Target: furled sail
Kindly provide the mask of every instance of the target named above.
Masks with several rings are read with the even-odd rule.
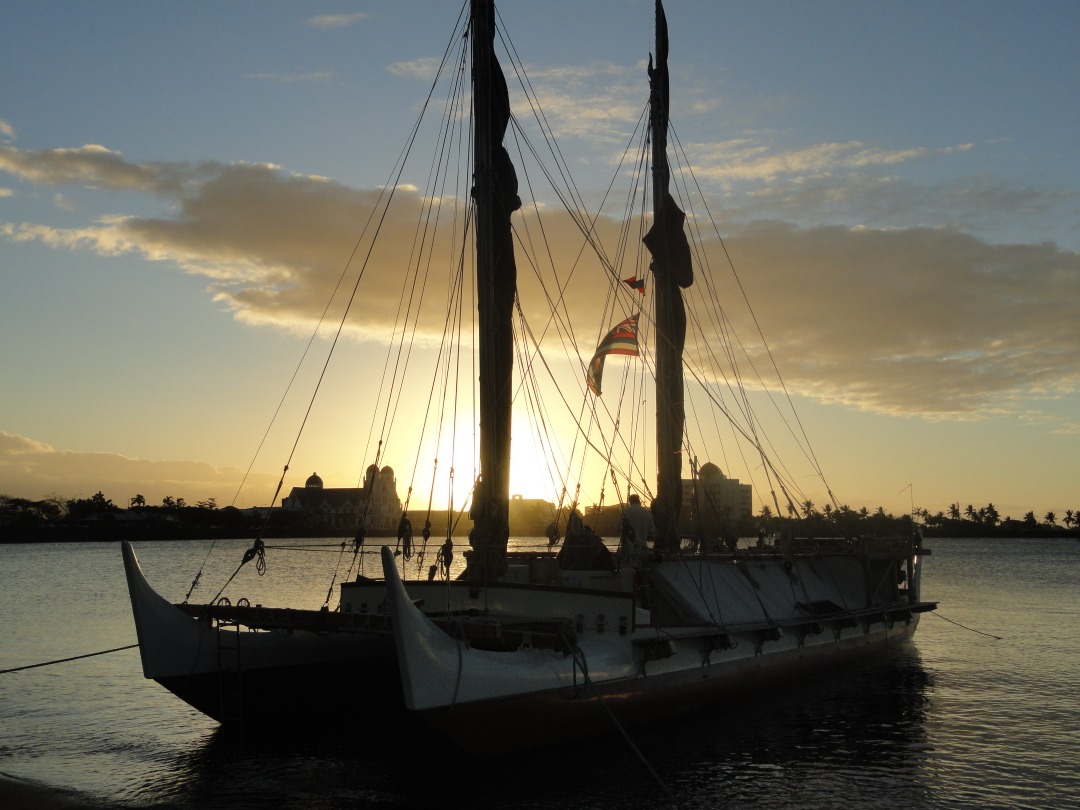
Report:
[[[681,441],[685,420],[682,352],[685,340],[686,318],[681,289],[691,286],[693,279],[690,248],[683,227],[685,216],[669,192],[670,174],[666,152],[669,108],[668,43],[667,25],[662,3],[656,0],[656,65],[649,65],[653,179],[654,222],[643,241],[651,253],[656,309],[657,461],[657,492],[652,505],[657,531],[657,543],[662,547],[673,548],[678,546],[678,521],[682,497],[682,468]]]
[[[472,514],[475,526],[470,536],[472,551],[467,577],[490,581],[504,568],[509,529],[508,519],[513,355],[512,313],[516,287],[516,271],[510,215],[521,206],[514,167],[502,143],[510,117],[509,95],[504,75],[494,52],[495,16],[493,0],[473,0],[471,26],[473,54],[473,80],[475,185],[479,335],[480,435],[480,479],[475,490]]]

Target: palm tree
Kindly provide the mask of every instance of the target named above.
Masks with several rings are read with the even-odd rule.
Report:
[[[815,513],[815,506],[811,500],[807,499],[802,504],[802,509],[806,518],[808,518]]]
[[[960,507],[958,503],[952,503],[947,509],[949,519],[958,520],[961,518],[961,511]]]
[[[1063,522],[1066,527],[1071,527],[1076,521],[1075,514],[1072,509],[1067,509],[1064,517]]]
[[[1052,511],[1048,511],[1044,517],[1044,522],[1049,525],[1056,526],[1056,514]]]
[[[146,503],[144,496],[139,494],[130,499],[130,508],[140,508],[145,507]]]
[[[985,519],[988,524],[995,526],[1000,522],[1000,515],[998,511],[991,502],[985,508]]]
[[[965,516],[969,519],[974,522],[978,522],[978,513],[975,509],[972,504],[969,504],[964,511]]]

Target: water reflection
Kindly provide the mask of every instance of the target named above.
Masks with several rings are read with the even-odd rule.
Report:
[[[1080,613],[1075,609],[1080,547],[1074,540],[936,540],[924,574],[927,598],[941,601],[941,614],[956,623],[1003,638],[972,633],[931,613],[923,618],[913,646],[902,646],[864,672],[842,674],[646,733],[634,732],[633,740],[682,807],[1080,807],[1080,768],[1075,764],[1076,730],[1080,722]],[[423,733],[331,718],[309,733],[236,746],[216,733],[214,724],[141,675],[136,650],[4,676],[0,684],[0,771],[78,791],[107,807],[336,807],[641,808],[673,806],[646,768],[618,736],[495,765],[459,762]],[[2,664],[13,667],[131,643],[134,631],[117,544],[0,546],[0,614],[6,618]],[[266,604],[319,604],[333,573],[333,555],[283,552],[272,559],[272,574],[238,583],[238,595],[255,596],[275,582]],[[139,546],[146,571],[173,598],[182,597],[209,544],[160,542]],[[221,582],[233,571],[246,543],[219,546],[220,571],[208,566],[205,582]]]
[[[924,669],[916,647],[908,641],[859,671],[838,673],[737,704],[680,726],[677,734],[654,733],[641,743],[652,752],[658,767],[678,778],[680,796],[688,794],[703,806],[752,804],[757,807],[816,806],[868,806],[886,800],[904,806],[917,806],[931,791],[925,769],[931,749],[926,732],[927,710],[933,685],[931,676]]]
[[[924,771],[931,752],[924,725],[933,684],[913,644],[904,643],[857,672],[830,673],[815,682],[777,690],[678,722],[631,735],[647,766],[618,735],[495,763],[470,762],[456,757],[419,729],[400,726],[340,728],[333,724],[307,733],[240,743],[219,731],[208,734],[194,749],[176,758],[165,780],[130,797],[134,803],[237,808],[310,805],[316,807],[423,807],[464,801],[471,807],[534,808],[631,808],[671,806],[673,795],[681,807],[879,806],[885,800],[898,807],[926,804],[931,791]]]

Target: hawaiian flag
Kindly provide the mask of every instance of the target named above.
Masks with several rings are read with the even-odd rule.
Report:
[[[622,280],[625,283],[633,289],[637,290],[639,294],[644,295],[645,291],[645,278],[640,279],[635,275]]]
[[[637,315],[624,320],[614,327],[599,344],[589,365],[587,376],[587,385],[594,395],[600,396],[604,364],[607,355],[612,354],[635,356],[639,355],[637,334],[638,335]]]

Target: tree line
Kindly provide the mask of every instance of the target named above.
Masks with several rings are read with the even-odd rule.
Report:
[[[67,499],[56,494],[37,501],[0,495],[0,516],[28,526],[42,522],[75,521],[126,511],[99,491],[89,498],[82,497]],[[217,509],[216,499],[210,498],[189,507],[184,498],[165,497],[160,506],[149,505],[143,495],[138,494],[130,499],[129,508],[135,510],[161,511],[175,513],[191,508],[198,510],[212,511]]]
[[[939,536],[982,534],[1009,536],[1013,534],[1025,536],[1044,530],[1061,530],[1055,511],[1047,511],[1040,520],[1034,511],[1027,511],[1019,520],[1009,516],[1003,517],[992,502],[977,508],[971,503],[962,509],[958,502],[950,504],[948,508],[934,513],[919,507],[914,508],[911,514],[898,517],[886,512],[880,505],[873,513],[866,507],[855,510],[845,504],[835,507],[827,503],[819,509],[812,501],[806,500],[797,507],[788,505],[788,517],[797,520],[806,528],[821,531],[833,525],[841,534],[850,535],[870,533],[882,533],[890,527],[919,524],[929,533]],[[1080,510],[1068,509],[1061,521],[1065,530],[1080,529]],[[772,509],[766,504],[757,517],[766,525],[771,525],[775,520]]]
[[[159,505],[150,504],[142,494],[131,497],[127,507],[120,507],[100,491],[89,497],[65,498],[53,495],[38,501],[0,495],[0,541],[106,539],[117,536],[148,537],[204,537],[249,536],[258,528],[258,516],[229,507],[222,509],[217,506],[216,499],[210,498],[189,505],[183,497],[166,496]]]
[[[323,536],[326,528],[302,512],[279,509],[240,510],[233,507],[218,508],[215,497],[188,504],[183,497],[165,496],[159,505],[150,504],[142,494],[135,494],[123,508],[99,491],[90,497],[64,498],[54,495],[37,501],[0,494],[0,540],[43,539],[103,539],[123,533],[149,537],[247,537],[259,532],[272,536]],[[813,536],[880,536],[911,533],[918,524],[928,536],[1010,536],[1023,537],[1060,534],[1080,529],[1080,510],[1066,510],[1060,524],[1053,510],[1039,518],[1030,510],[1018,519],[1002,515],[992,502],[980,507],[955,503],[936,513],[916,507],[910,515],[895,516],[880,506],[874,510],[826,504],[819,508],[809,500],[788,507],[788,515],[779,518],[767,504],[759,513],[734,522],[738,535],[748,537],[779,530],[786,523],[798,533]],[[622,508],[614,504],[594,513],[592,509],[583,510],[604,537],[617,532]],[[536,519],[510,529],[518,535],[544,534],[545,528]],[[688,536],[712,533],[714,527],[698,527],[688,524],[679,528]]]

